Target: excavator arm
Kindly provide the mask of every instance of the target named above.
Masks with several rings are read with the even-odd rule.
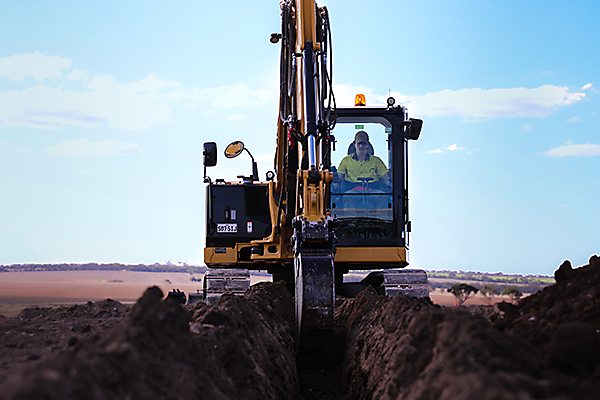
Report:
[[[333,335],[335,293],[335,244],[334,221],[328,213],[327,198],[332,176],[324,160],[323,154],[329,147],[329,135],[331,127],[326,110],[331,110],[333,95],[331,88],[331,68],[328,64],[330,43],[328,12],[325,7],[319,8],[313,0],[297,0],[282,3],[282,31],[280,116],[278,130],[278,182],[286,201],[286,222],[293,227],[291,242],[293,250],[296,311],[297,344],[300,354],[307,355],[312,350],[305,344],[314,342],[314,338]],[[326,347],[333,345],[333,338],[321,340]]]

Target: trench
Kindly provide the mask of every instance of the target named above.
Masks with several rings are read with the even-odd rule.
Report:
[[[296,365],[299,381],[300,397],[305,400],[324,400],[328,399],[337,400],[341,400],[347,398],[347,394],[344,388],[344,368],[345,352],[347,343],[347,333],[342,325],[337,323],[333,334],[325,334],[325,340],[330,340],[333,342],[332,351],[326,352],[315,351],[304,355],[296,354]],[[324,338],[312,338],[312,343],[308,343],[306,347],[319,349]],[[303,340],[310,340],[311,338],[305,338]]]
[[[298,373],[300,385],[300,390],[299,394],[302,399],[307,400],[324,400],[328,399],[335,400],[347,399],[347,394],[344,389],[343,380],[343,365],[341,361],[331,367],[326,369],[313,369],[305,367],[298,367]]]

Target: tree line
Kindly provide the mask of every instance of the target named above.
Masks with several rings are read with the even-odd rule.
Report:
[[[508,296],[512,303],[517,303],[523,295],[519,289],[515,287],[507,287],[501,292],[492,286],[487,284],[483,289],[479,290],[473,286],[463,283],[460,284],[455,284],[450,288],[446,290],[454,295],[456,299],[455,305],[458,306],[463,305],[467,299],[479,292],[486,298],[488,304],[492,305],[494,297],[498,295]]]
[[[457,283],[447,290],[448,292],[453,294],[456,299],[455,306],[462,306],[470,297],[478,292],[486,299],[488,304],[492,305],[495,296],[501,295],[509,298],[511,303],[517,303],[523,296],[519,288],[513,287],[507,287],[501,292],[494,287],[489,285],[485,286],[480,290],[473,286],[463,283]]]
[[[34,264],[36,263],[25,264],[0,265],[0,272],[19,272],[42,271],[74,271],[97,270],[118,271],[122,270],[144,272],[169,272],[188,273],[192,274],[199,273],[203,273],[207,270],[205,266],[193,266],[186,263],[175,264],[168,262],[164,264],[156,263],[150,265],[140,264],[135,265],[116,263],[109,263],[105,264],[91,263],[78,264],[74,263],[48,264]]]
[[[554,283],[554,280],[552,276],[542,275],[528,275],[524,276],[519,274],[507,274],[499,273],[479,272],[457,271],[439,270],[441,271],[427,271],[429,278],[450,279],[454,280],[475,281],[509,284],[534,285],[549,285]]]

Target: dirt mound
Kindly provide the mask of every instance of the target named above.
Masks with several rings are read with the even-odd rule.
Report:
[[[93,338],[123,319],[127,311],[127,306],[110,299],[67,307],[51,308],[26,308],[17,316],[13,318],[0,317],[0,336],[2,340],[2,346],[0,346],[0,383],[15,370],[24,365],[30,364],[46,355],[66,348],[82,339]]]
[[[346,356],[344,377],[348,392],[353,399],[441,399],[474,398],[496,399],[511,398],[563,398],[592,399],[585,384],[557,373],[550,368],[535,347],[520,338],[500,332],[492,328],[485,318],[461,311],[434,306],[429,301],[401,296],[391,299],[380,299],[373,292],[363,291],[343,312],[349,313],[348,322],[349,337]]]
[[[214,308],[199,304],[193,315],[174,301],[162,301],[162,292],[156,287],[148,289],[132,309],[124,321],[106,332],[97,340],[81,341],[68,350],[46,357],[34,366],[11,378],[1,390],[0,399],[35,398],[58,399],[146,399],[150,398],[177,399],[191,398],[232,399],[295,398],[298,391],[298,384],[294,366],[293,343],[286,318],[293,310],[293,305],[284,285],[262,285],[248,292],[245,299],[225,295]]]
[[[216,384],[222,385],[223,377],[227,377],[234,391],[232,398],[257,399],[296,399],[299,387],[295,363],[295,347],[293,338],[294,314],[293,299],[283,281],[275,284],[261,283],[253,286],[243,297],[230,295],[223,296],[215,307],[209,307],[203,304],[199,305],[194,314],[190,326],[196,340],[208,344],[212,349],[210,357],[205,359],[207,365],[220,367],[220,376],[215,379]]]
[[[595,255],[590,258],[588,265],[573,270],[569,261],[565,261],[555,273],[557,283],[542,290],[522,300],[518,306],[501,305],[502,312],[493,319],[493,324],[497,329],[516,334],[528,340],[541,350],[550,364],[570,375],[589,379],[590,382],[600,382],[600,373],[598,369],[600,361],[600,292],[600,257]]]

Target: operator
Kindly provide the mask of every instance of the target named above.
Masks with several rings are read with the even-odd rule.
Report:
[[[389,171],[381,159],[369,152],[370,143],[368,134],[364,131],[359,131],[356,134],[353,142],[356,150],[355,154],[350,154],[344,157],[341,161],[337,171],[341,182],[345,183],[346,188],[354,189],[358,186],[362,188],[365,184],[369,187],[381,189],[383,188],[382,184],[389,188],[390,182]],[[352,185],[355,183],[359,185]]]

